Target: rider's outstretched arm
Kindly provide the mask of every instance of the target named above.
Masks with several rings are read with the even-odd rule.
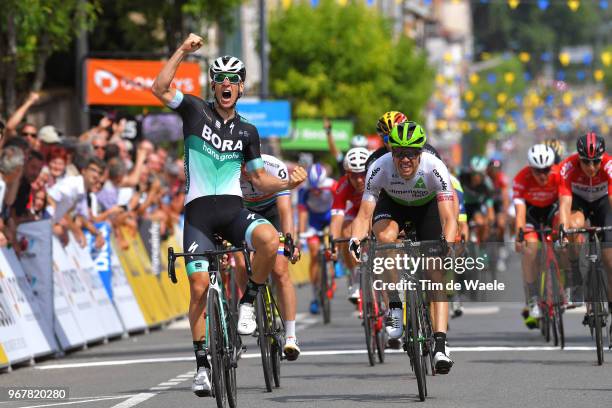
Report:
[[[362,200],[359,211],[356,217],[353,221],[351,227],[351,237],[355,238],[360,240],[367,236],[370,226],[370,221],[376,207],[376,201]]]
[[[195,34],[191,33],[188,37],[175,52],[172,56],[166,63],[155,80],[152,86],[152,91],[155,96],[166,105],[169,105],[175,97],[176,93],[176,89],[170,87],[173,79],[180,64],[187,54],[194,52],[203,45],[203,39]]]

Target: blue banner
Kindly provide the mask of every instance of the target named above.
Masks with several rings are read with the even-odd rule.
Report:
[[[95,263],[96,268],[107,292],[110,299],[113,300],[112,283],[111,252],[112,251],[111,244],[111,228],[109,224],[104,222],[94,224],[99,231],[102,232],[105,242],[103,246],[99,249],[95,249],[95,237],[86,230],[85,233],[90,251],[92,257]]]
[[[245,101],[238,103],[237,108],[238,113],[244,117],[258,129],[259,135],[262,138],[273,136],[282,137],[288,137],[290,133],[291,117],[291,106],[288,100],[278,100],[276,101],[271,101],[249,102]]]

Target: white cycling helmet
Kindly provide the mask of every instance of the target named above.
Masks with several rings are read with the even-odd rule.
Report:
[[[243,82],[245,81],[246,77],[246,71],[244,63],[239,59],[232,56],[227,55],[225,56],[219,57],[213,61],[209,68],[209,76],[212,81],[214,74],[221,73],[230,73],[239,74]]]
[[[555,156],[554,150],[550,147],[544,144],[536,144],[529,149],[528,154],[528,160],[530,167],[540,169],[544,169],[550,167],[554,164]]]
[[[349,150],[345,156],[343,162],[343,167],[346,172],[356,173],[365,172],[366,168],[365,165],[370,153],[366,148],[360,147],[356,147]]]
[[[351,139],[350,144],[352,148],[367,148],[368,146],[368,140],[365,136],[361,135],[356,135]]]

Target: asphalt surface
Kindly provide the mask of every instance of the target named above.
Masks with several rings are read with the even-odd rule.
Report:
[[[403,407],[407,406],[456,407],[612,407],[612,352],[606,352],[607,362],[601,367],[596,365],[594,343],[581,323],[582,315],[580,310],[565,314],[567,349],[562,351],[548,346],[536,330],[530,331],[525,328],[519,315],[522,305],[515,303],[486,304],[478,303],[466,304],[466,314],[460,318],[451,320],[448,336],[455,365],[449,375],[426,378],[430,397],[424,402],[418,402],[417,386],[406,355],[398,351],[387,353],[385,363],[370,367],[367,361],[362,327],[353,306],[345,300],[346,287],[341,278],[333,303],[332,324],[323,326],[320,316],[312,317],[306,313],[311,291],[305,287],[298,289],[300,318],[298,333],[303,353],[296,362],[282,362],[281,387],[270,393],[266,392],[256,343],[251,337],[247,341],[249,348],[237,371],[239,407]],[[162,329],[74,352],[61,358],[39,362],[33,367],[22,367],[0,376],[0,387],[44,387],[61,386],[69,388],[69,399],[62,401],[1,402],[0,407],[56,407],[121,408],[135,407],[142,408],[216,406],[213,398],[197,398],[189,391],[195,366],[187,320],[182,320]]]

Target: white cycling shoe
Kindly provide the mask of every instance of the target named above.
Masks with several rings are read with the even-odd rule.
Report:
[[[255,309],[254,305],[244,303],[240,304],[239,311],[238,326],[237,330],[240,335],[249,335],[253,334],[257,326],[256,322]]]
[[[403,331],[403,322],[402,324],[403,316],[403,310],[400,308],[391,308],[386,319],[385,325],[385,329],[390,339],[397,339],[401,338]]]
[[[450,357],[450,350],[446,342],[443,347],[443,351],[439,350],[435,352],[433,360],[433,364],[435,368],[436,374],[448,374],[454,362]]]
[[[296,337],[287,337],[285,343],[283,350],[286,357],[288,361],[293,361],[297,359],[301,351],[298,345],[298,342]]]
[[[205,367],[200,367],[194,377],[192,385],[192,391],[199,397],[203,397],[210,396],[211,388],[208,371]]]

